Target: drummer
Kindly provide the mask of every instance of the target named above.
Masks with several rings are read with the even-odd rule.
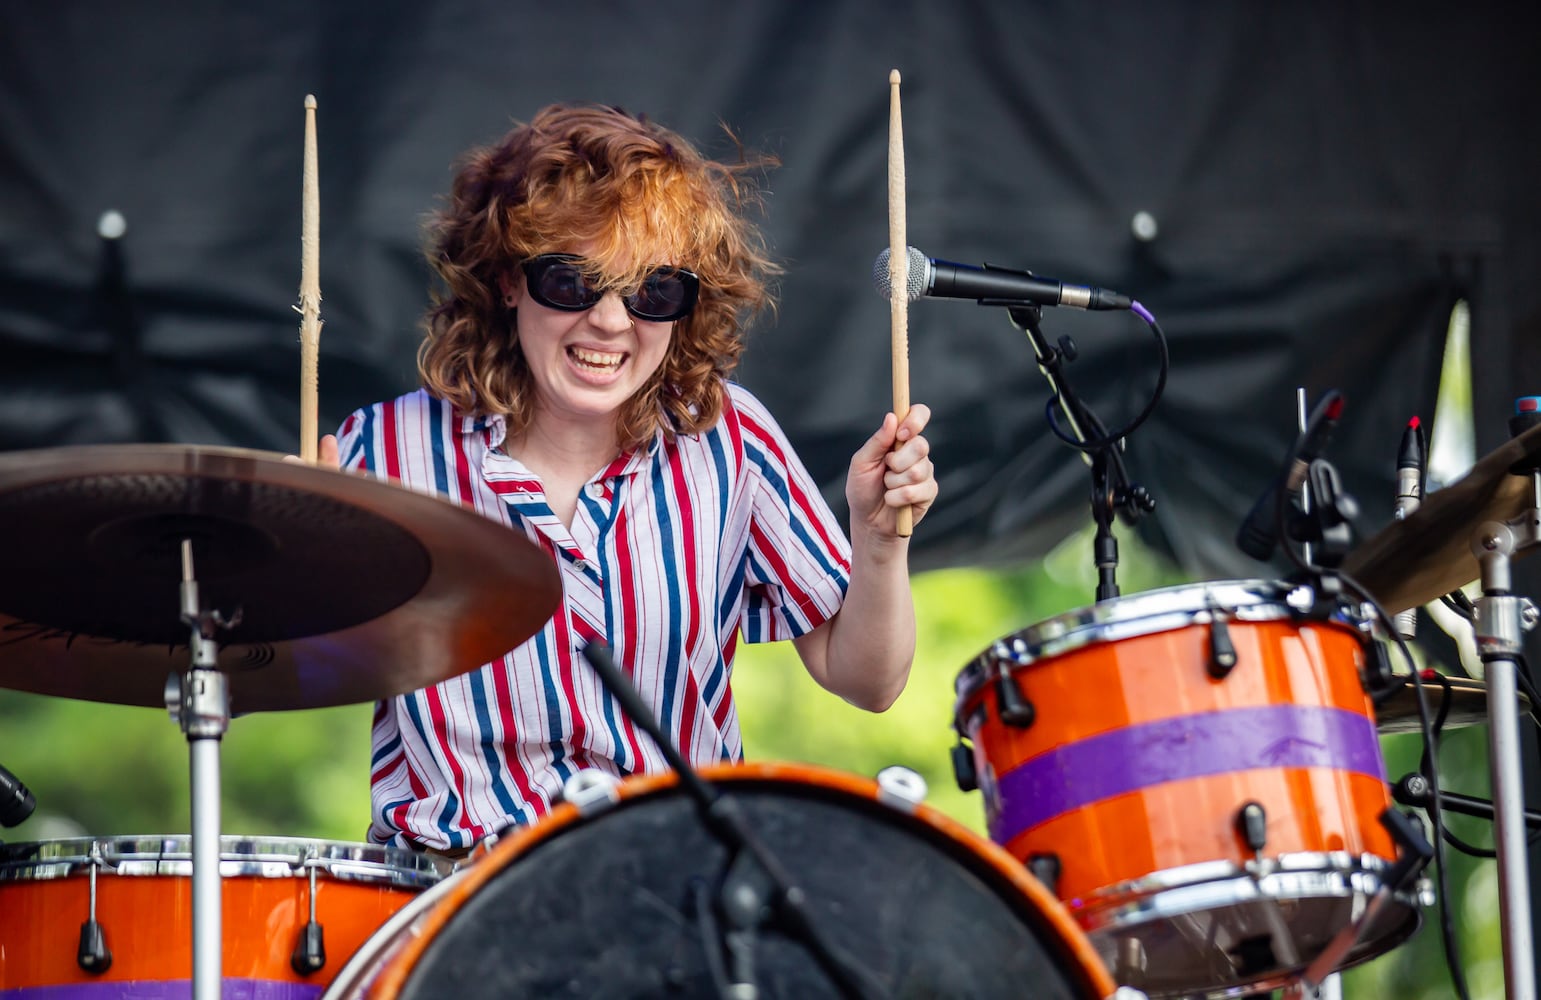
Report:
[[[322,456],[460,502],[526,535],[559,566],[564,601],[541,632],[503,657],[471,672],[377,705],[372,732],[372,841],[457,855],[491,832],[540,819],[575,772],[589,767],[620,775],[666,769],[663,756],[606,693],[579,653],[590,640],[606,643],[688,760],[700,766],[744,757],[730,677],[739,641],[792,640],[807,671],[824,688],[867,710],[884,711],[904,689],[914,654],[915,627],[907,564],[909,540],[896,531],[897,511],[908,504],[918,522],[938,493],[925,437],[929,408],[915,404],[901,422],[890,412],[851,459],[845,489],[851,516],[849,540],[772,415],[752,393],[730,380],[742,352],[747,322],[773,304],[767,283],[779,272],[748,212],[758,203],[752,175],[771,164],[750,159],[732,165],[710,160],[674,131],[608,106],[552,106],[463,161],[445,205],[430,225],[427,254],[439,281],[419,352],[420,390],[355,412],[322,445]]]

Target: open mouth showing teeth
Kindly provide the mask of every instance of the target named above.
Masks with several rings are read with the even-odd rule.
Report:
[[[575,347],[569,347],[567,351],[569,357],[582,369],[597,372],[610,372],[618,369],[627,356],[623,353],[601,352]]]

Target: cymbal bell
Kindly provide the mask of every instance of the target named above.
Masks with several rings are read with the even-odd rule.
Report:
[[[1464,477],[1430,494],[1408,518],[1396,521],[1349,553],[1342,569],[1370,592],[1389,615],[1433,601],[1480,577],[1481,569],[1471,548],[1477,530],[1488,521],[1510,521],[1535,506],[1531,477],[1513,473],[1514,466],[1541,460],[1541,425],[1512,438],[1478,461]]]
[[[0,455],[0,688],[120,704],[163,707],[166,678],[189,668],[189,626],[181,621],[181,541],[190,538],[200,609],[240,619],[214,635],[234,714],[373,701],[438,683],[499,657],[538,631],[557,607],[561,588],[553,562],[519,533],[455,503],[356,473],[314,467],[265,452],[198,445],[81,446]]]

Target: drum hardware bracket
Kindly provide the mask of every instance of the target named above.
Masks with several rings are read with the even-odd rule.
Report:
[[[1267,814],[1263,806],[1255,800],[1249,800],[1238,809],[1236,817],[1236,828],[1243,840],[1252,851],[1261,871],[1261,853],[1267,842]]]
[[[574,805],[582,816],[592,816],[606,811],[619,801],[618,787],[619,781],[613,774],[593,768],[586,768],[576,772],[568,778],[562,787],[562,800]]]
[[[1432,788],[1427,778],[1422,773],[1412,772],[1405,775],[1392,785],[1392,796],[1399,803],[1406,806],[1426,809],[1432,798]],[[1493,801],[1440,789],[1439,803],[1440,809],[1481,819],[1492,820],[1494,812]],[[1522,812],[1527,828],[1541,833],[1541,811],[1526,809]]]
[[[955,781],[960,790],[966,792],[976,791],[979,787],[977,770],[972,749],[960,740],[950,749]]]
[[[875,778],[878,785],[878,801],[904,814],[913,814],[917,808],[924,803],[929,790],[925,779],[913,769],[893,764],[879,771]]]
[[[88,918],[81,926],[76,959],[80,968],[88,973],[98,975],[107,972],[112,963],[112,954],[106,943],[104,931],[97,920],[97,882],[98,870],[103,864],[99,845],[93,843],[89,863],[89,907]]]
[[[1417,819],[1389,806],[1380,816],[1380,821],[1401,849],[1398,859],[1382,874],[1380,888],[1370,899],[1359,917],[1340,931],[1307,966],[1300,978],[1300,987],[1308,995],[1323,983],[1338,967],[1354,947],[1364,929],[1370,925],[1401,888],[1414,880],[1434,856],[1434,849],[1424,834]]]
[[[1025,696],[1015,675],[1009,671],[1003,671],[997,679],[997,709],[1002,722],[1015,728],[1029,728],[1034,724],[1036,717],[1035,705]]]
[[[316,920],[317,898],[317,862],[309,858],[308,851],[304,863],[308,871],[308,898],[309,920],[300,932],[296,946],[291,956],[291,966],[298,975],[307,976],[321,970],[327,961],[323,926]]]
[[[1208,672],[1215,680],[1224,680],[1231,672],[1237,664],[1238,658],[1225,618],[1217,612],[1212,612],[1210,626],[1208,633]]]
[[[1027,867],[1031,874],[1053,894],[1058,895],[1058,884],[1063,871],[1062,861],[1058,854],[1049,852],[1031,854],[1027,860]]]

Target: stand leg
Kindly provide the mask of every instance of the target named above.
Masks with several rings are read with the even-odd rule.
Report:
[[[220,997],[222,976],[222,908],[220,820],[220,740],[217,736],[189,738],[192,797],[191,807],[193,868],[192,881],[193,905],[193,1000],[216,1000]]]
[[[1488,690],[1489,738],[1495,813],[1495,837],[1500,898],[1500,921],[1503,928],[1503,955],[1507,998],[1534,1000],[1536,992],[1529,899],[1528,863],[1520,755],[1515,662],[1507,657],[1488,660],[1485,673]]]
[[[1517,691],[1516,660],[1523,652],[1524,615],[1522,599],[1511,593],[1510,560],[1517,551],[1534,543],[1534,518],[1522,518],[1510,523],[1489,522],[1480,528],[1472,546],[1481,568],[1483,595],[1477,604],[1476,633],[1487,685],[1490,753],[1506,996],[1510,1000],[1536,1000],[1534,957],[1531,952],[1532,937]]]

